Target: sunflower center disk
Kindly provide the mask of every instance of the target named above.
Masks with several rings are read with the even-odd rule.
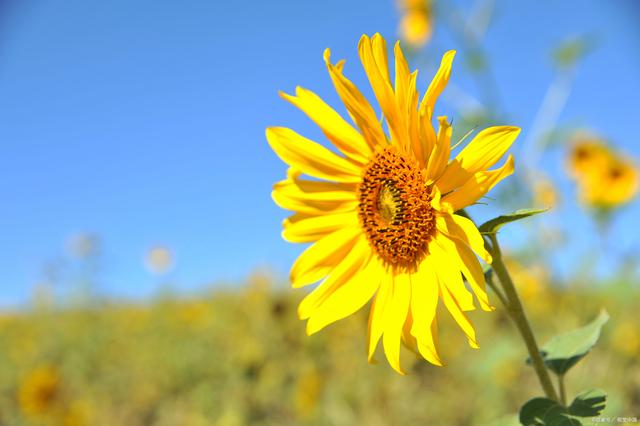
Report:
[[[431,205],[431,187],[426,186],[424,174],[415,159],[402,154],[396,148],[390,147],[378,153],[365,169],[359,188],[359,205],[358,210],[359,218],[369,242],[378,256],[389,266],[410,271],[415,270],[417,265],[428,253],[428,244],[435,232],[435,212]]]

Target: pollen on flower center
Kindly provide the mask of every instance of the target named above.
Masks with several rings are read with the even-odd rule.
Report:
[[[435,213],[431,203],[431,188],[425,184],[426,179],[422,170],[414,159],[403,154],[393,147],[388,147],[376,154],[364,171],[362,181],[359,186],[359,202],[358,211],[360,222],[371,245],[378,256],[391,267],[409,270],[414,270],[420,260],[428,254],[428,244],[435,232]]]

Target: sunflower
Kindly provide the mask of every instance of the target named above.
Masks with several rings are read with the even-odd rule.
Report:
[[[587,205],[599,208],[609,209],[626,204],[636,196],[639,188],[639,173],[637,167],[628,159],[623,157],[612,149],[601,139],[596,136],[586,134],[577,136],[568,156],[568,173],[577,183],[581,201]]]
[[[611,156],[603,167],[591,171],[583,176],[580,188],[581,199],[588,204],[593,206],[605,208],[612,208],[624,205],[632,200],[637,194],[639,187],[639,174],[637,169],[633,163],[617,156]]]
[[[283,222],[283,238],[289,242],[312,243],[293,264],[290,277],[294,289],[322,281],[298,306],[299,318],[307,320],[307,334],[313,334],[334,322],[355,313],[371,300],[368,328],[368,357],[370,361],[381,338],[388,362],[399,373],[404,374],[400,364],[401,342],[433,364],[443,365],[437,350],[437,327],[436,312],[441,301],[463,331],[472,347],[478,347],[474,328],[465,312],[475,309],[474,295],[483,311],[494,310],[487,297],[483,270],[476,254],[486,262],[492,262],[482,237],[472,221],[456,212],[475,203],[496,184],[514,171],[514,163],[511,155],[498,169],[488,171],[505,153],[520,132],[519,128],[507,126],[491,127],[481,132],[450,162],[452,127],[447,117],[438,117],[439,129],[435,132],[432,122],[435,103],[448,81],[455,52],[450,50],[443,57],[440,67],[421,101],[416,88],[417,72],[411,73],[399,44],[395,45],[395,79],[392,85],[385,40],[377,33],[374,37],[362,36],[358,47],[361,60],[388,127],[388,136],[374,109],[352,82],[343,75],[344,60],[332,65],[329,50],[325,50],[324,57],[331,79],[355,126],[351,125],[314,93],[298,86],[295,96],[281,93],[282,97],[298,107],[318,125],[336,150],[331,150],[287,128],[273,127],[267,129],[266,136],[271,148],[290,167],[287,179],[275,184],[272,196],[277,205],[296,212]],[[470,290],[464,285],[463,276],[467,279]]]
[[[401,0],[397,3],[402,13],[398,30],[401,38],[414,48],[420,48],[430,39],[433,31],[433,17],[431,0]]]
[[[611,155],[610,151],[604,142],[596,136],[584,133],[580,133],[575,137],[568,156],[568,174],[574,178],[578,179],[587,174],[606,165],[606,163]]]
[[[42,365],[30,372],[23,381],[19,390],[18,398],[21,409],[25,415],[35,417],[46,416],[56,410],[59,406],[61,394],[60,383],[60,376],[57,369],[49,365]]]

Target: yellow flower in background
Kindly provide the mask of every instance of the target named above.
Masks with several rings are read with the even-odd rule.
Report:
[[[582,136],[577,138],[569,154],[568,166],[570,175],[575,179],[578,185],[579,195],[582,202],[591,206],[605,208],[613,208],[627,203],[633,199],[637,194],[639,186],[639,172],[633,162],[623,157],[607,146],[605,142],[594,136]]]
[[[533,191],[534,205],[539,205],[550,208],[556,206],[559,201],[558,191],[552,181],[548,177],[541,175],[537,176],[533,185]]]
[[[599,207],[610,208],[620,206],[625,204],[632,200],[638,193],[638,170],[632,162],[621,158],[611,157],[605,165],[600,169],[591,171],[585,175],[580,186],[580,191],[581,197],[587,204]]]
[[[634,319],[625,319],[614,330],[612,338],[612,343],[615,349],[627,356],[632,357],[640,354],[640,328]]]
[[[313,368],[308,368],[299,375],[295,390],[295,405],[298,415],[303,418],[307,418],[312,415],[318,404],[318,402],[322,388],[322,376]]]
[[[368,356],[371,361],[380,338],[389,364],[397,371],[404,374],[399,361],[401,341],[433,364],[443,365],[437,350],[437,307],[441,301],[467,336],[470,346],[478,347],[475,331],[465,312],[475,309],[474,297],[462,280],[464,274],[481,308],[486,311],[493,310],[487,296],[483,271],[475,252],[487,262],[492,262],[482,237],[473,222],[455,212],[475,203],[501,180],[514,172],[514,163],[511,155],[499,169],[488,171],[506,152],[520,132],[520,128],[508,126],[492,127],[481,132],[450,162],[452,128],[447,117],[438,117],[439,129],[435,131],[432,122],[435,103],[448,82],[455,51],[449,51],[443,57],[440,67],[421,101],[416,88],[417,72],[411,73],[399,44],[395,45],[395,79],[391,80],[385,40],[378,33],[371,38],[363,35],[359,44],[360,58],[388,126],[388,137],[376,112],[359,90],[343,75],[344,60],[332,65],[329,50],[324,53],[326,65],[337,92],[355,123],[355,128],[311,91],[298,87],[295,95],[280,94],[308,115],[321,129],[340,155],[284,127],[268,128],[266,134],[270,146],[283,161],[291,166],[287,179],[274,184],[273,198],[278,205],[296,213],[284,221],[283,238],[289,242],[314,243],[301,254],[290,270],[292,285],[296,288],[322,281],[299,305],[299,318],[307,320],[307,333],[312,334],[332,323],[356,312],[371,300],[368,331]],[[304,180],[302,173],[313,178]]]
[[[581,134],[576,137],[569,154],[568,165],[569,175],[575,178],[579,178],[590,172],[603,166],[610,155],[609,149],[604,142],[594,136],[585,134]]]
[[[399,26],[399,34],[401,38],[413,47],[417,48],[421,47],[428,42],[431,37],[433,30],[433,19],[432,8],[430,0],[401,0],[398,3],[402,13]]]
[[[18,397],[21,410],[25,415],[33,417],[40,417],[45,416],[57,410],[61,399],[60,376],[56,368],[49,365],[44,365],[35,369],[26,376],[22,382],[19,391]]]

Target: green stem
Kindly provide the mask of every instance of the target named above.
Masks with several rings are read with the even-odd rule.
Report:
[[[565,407],[567,403],[566,400],[566,393],[564,381],[564,375],[557,375],[561,402]]]
[[[508,307],[508,302],[502,292],[496,285],[491,277],[488,277],[487,281],[487,285],[489,286],[499,299],[505,308]]]
[[[535,338],[512,280],[503,262],[501,251],[495,234],[490,234],[491,242],[491,254],[493,258],[492,266],[501,283],[508,303],[506,306],[508,312],[520,333],[526,345],[534,369],[537,375],[541,385],[547,397],[555,401],[559,401],[557,394],[553,386],[547,369],[545,365]]]

